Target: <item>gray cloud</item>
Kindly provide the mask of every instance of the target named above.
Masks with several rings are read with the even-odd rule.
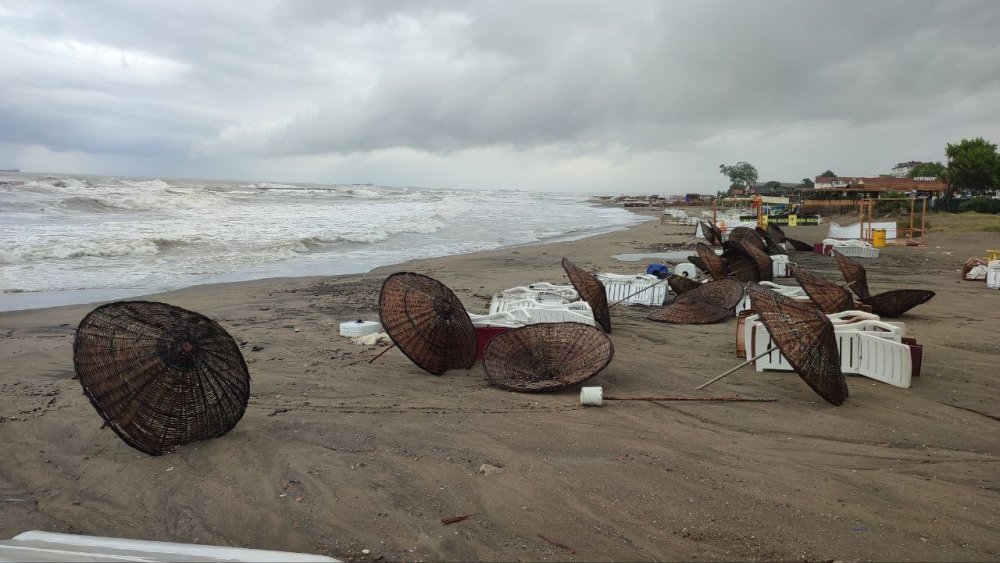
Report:
[[[527,186],[595,190],[630,185],[653,188],[669,178],[698,190],[719,184],[718,163],[745,159],[757,163],[764,177],[800,178],[827,168],[885,170],[898,160],[939,157],[950,135],[1000,137],[1000,40],[1000,6],[991,1],[689,2],[271,2],[226,3],[45,2],[0,5],[0,102],[0,146],[41,145],[51,150],[110,155],[123,164],[133,157],[153,175],[181,171],[227,178],[251,172],[290,179],[336,181],[344,174],[367,174],[387,184],[393,165],[414,175],[408,184],[488,185],[476,179],[483,154],[523,170],[502,175]]]

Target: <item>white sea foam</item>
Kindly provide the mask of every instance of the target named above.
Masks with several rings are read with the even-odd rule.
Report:
[[[17,291],[31,293],[73,290],[151,292],[207,282],[277,276],[337,274],[364,271],[372,267],[410,259],[501,247],[618,228],[637,222],[636,216],[621,209],[593,207],[577,196],[499,191],[463,191],[432,188],[398,188],[361,185],[324,185],[259,182],[210,182],[80,176],[0,174],[0,294],[0,308],[17,308]]]

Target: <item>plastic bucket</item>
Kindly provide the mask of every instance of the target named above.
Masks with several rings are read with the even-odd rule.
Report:
[[[601,406],[603,401],[603,389],[599,386],[595,386],[591,387],[581,387],[580,399],[581,405],[588,406]]]
[[[886,229],[874,229],[872,232],[872,246],[876,248],[881,248],[886,246]]]

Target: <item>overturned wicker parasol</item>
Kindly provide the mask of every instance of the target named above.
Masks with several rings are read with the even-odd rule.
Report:
[[[701,286],[701,283],[685,276],[673,274],[667,278],[667,283],[674,292],[675,294],[680,295],[686,292],[697,288]]]
[[[769,281],[773,280],[773,270],[772,259],[765,251],[760,249],[753,244],[748,243],[746,241],[739,243],[744,253],[750,257],[755,263],[758,269],[760,280]]]
[[[757,282],[761,281],[760,270],[757,263],[744,248],[741,243],[730,240],[723,243],[723,252],[722,259],[729,275],[743,282]]]
[[[850,293],[845,289],[817,275],[800,268],[795,268],[794,276],[810,298],[815,302],[824,313],[830,314],[840,312],[854,308],[854,303]]]
[[[451,369],[469,368],[475,363],[477,348],[476,334],[470,318],[463,305],[451,290],[437,280],[420,274],[408,272],[398,272],[389,276],[383,283],[379,299],[379,313],[382,326],[393,342],[417,366],[434,375],[440,375]]]
[[[611,324],[609,307],[604,284],[594,276],[575,265],[564,257],[561,264],[575,289],[579,294],[591,307],[596,320],[606,332],[611,333]]]
[[[551,391],[581,383],[597,374],[609,364],[614,354],[614,347],[609,337],[599,329],[582,323],[539,323],[513,329],[494,337],[486,349],[483,365],[491,384],[509,390],[527,392]]]
[[[108,426],[131,447],[151,455],[161,455],[182,444],[221,436],[234,428],[245,412],[250,393],[249,372],[236,342],[219,324],[200,314],[160,302],[128,301],[107,304],[94,309],[79,324],[73,346],[75,371],[87,397]]]
[[[767,329],[773,341],[796,372],[812,389],[831,404],[842,405],[848,396],[848,388],[840,366],[840,356],[833,325],[827,316],[808,305],[752,283],[748,290],[752,301],[761,321]]]
[[[717,236],[717,232],[714,226],[706,222],[700,222],[701,230],[709,246],[715,246],[721,244],[721,236]]]
[[[769,223],[766,230],[767,235],[776,243],[781,243],[786,242],[787,238],[783,230],[779,227],[773,223]]]
[[[766,251],[767,246],[765,240],[754,228],[746,227],[735,227],[731,232],[728,240],[737,243],[745,243],[753,246],[762,251]]]
[[[813,245],[805,242],[801,241],[788,237],[786,237],[786,242],[790,243],[795,251],[812,252],[813,250]]]
[[[861,302],[872,307],[872,311],[880,316],[893,318],[898,317],[913,308],[928,301],[935,296],[935,292],[928,290],[906,289],[892,290],[875,295],[870,295],[865,267],[834,249],[832,253],[844,277],[856,295],[860,298]]]
[[[703,267],[702,269],[698,264],[694,264],[704,271],[708,272],[711,277],[715,280],[725,279],[727,275],[726,269],[721,257],[714,252],[709,246],[699,242],[696,246],[696,250]]]
[[[880,316],[893,318],[898,317],[915,307],[928,301],[935,296],[935,292],[928,290],[906,289],[899,289],[884,292],[861,300],[861,302],[872,307],[872,312]]]
[[[725,279],[706,283],[681,295],[672,303],[651,314],[648,318],[654,321],[678,324],[710,324],[722,321],[732,315],[734,308],[743,296],[743,287],[741,283],[732,279]]]
[[[859,298],[864,299],[870,297],[870,295],[865,268],[858,262],[844,255],[835,249],[831,252],[834,257],[845,279],[848,283],[850,288]]]

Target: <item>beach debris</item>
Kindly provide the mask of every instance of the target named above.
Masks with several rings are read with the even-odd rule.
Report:
[[[732,315],[736,306],[743,297],[744,292],[743,285],[738,281],[731,279],[722,279],[701,284],[696,288],[686,292],[679,296],[669,305],[649,315],[649,320],[679,324],[709,324],[719,322]]]
[[[255,345],[251,347],[251,351],[254,352],[258,352],[263,350],[265,348],[264,347],[259,345]]]
[[[602,282],[592,274],[585,271],[574,264],[564,257],[562,261],[562,266],[574,287],[583,300],[591,306],[595,319],[607,334],[611,332],[610,312],[605,288]]]
[[[379,332],[351,338],[351,342],[358,345],[370,346],[383,345],[391,344],[391,340],[386,332]]]
[[[476,359],[477,346],[475,331],[470,318],[461,302],[449,288],[431,277],[409,272],[398,272],[389,276],[383,283],[379,300],[379,310],[381,323],[394,345],[419,367],[434,375],[440,375],[451,369],[472,367]]]
[[[161,455],[182,444],[221,436],[234,428],[245,412],[250,393],[250,378],[246,364],[234,339],[216,322],[200,314],[164,303],[140,301],[123,301],[103,305],[90,312],[79,324],[74,342],[74,366],[84,392],[107,425],[131,447],[151,455]]]
[[[538,534],[538,537],[551,544],[555,546],[568,551],[572,554],[576,554],[575,549],[552,539],[542,534]]]
[[[833,325],[828,317],[812,306],[790,298],[752,283],[748,289],[755,309],[771,336],[772,340],[798,375],[818,394],[833,405],[842,405],[848,396],[848,388],[840,366],[840,357]],[[719,380],[721,376],[699,387],[703,388],[712,382]]]
[[[872,307],[872,312],[880,316],[893,318],[898,317],[913,308],[928,301],[935,296],[935,292],[928,290],[906,289],[891,290],[875,295],[871,295],[868,286],[866,270],[861,264],[834,249],[831,252],[851,290],[860,298],[862,303]]]
[[[504,472],[503,468],[498,467],[490,464],[482,464],[478,470],[479,473],[487,476],[501,474]]]
[[[777,398],[762,398],[734,396],[730,397],[708,396],[679,396],[675,395],[659,396],[638,396],[628,397],[604,396],[602,386],[581,387],[580,401],[582,406],[602,406],[604,400],[666,402],[684,401],[695,402],[776,402]]]
[[[448,525],[460,522],[465,520],[476,514],[474,513],[465,514],[456,516],[442,518],[441,521],[443,525]]]
[[[483,366],[491,384],[508,390],[524,392],[550,391],[581,383],[597,374],[609,364],[614,355],[614,347],[609,337],[599,329],[582,323],[564,322],[560,323],[541,323],[515,328],[495,336],[485,351]]]

